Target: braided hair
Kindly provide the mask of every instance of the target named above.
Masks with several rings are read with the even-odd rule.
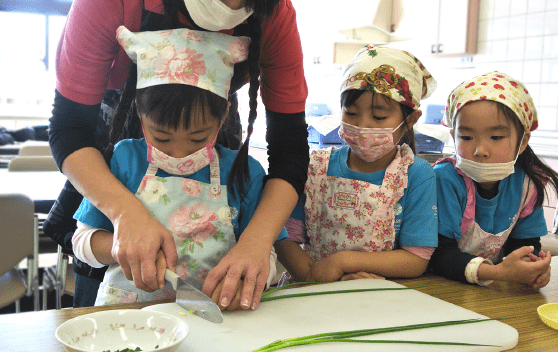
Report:
[[[248,148],[254,122],[257,116],[257,98],[260,85],[260,59],[262,28],[262,21],[273,14],[280,0],[245,0],[245,9],[254,12],[247,20],[251,42],[247,61],[250,86],[249,87],[249,104],[250,110],[248,119],[247,136],[237,155],[231,169],[228,186],[232,191],[236,185],[242,198],[246,192],[246,185],[250,180],[248,162]],[[109,137],[109,144],[104,153],[105,159],[109,164],[116,143],[125,138],[141,138],[140,122],[135,104],[137,77],[137,66],[132,63],[129,69],[128,78],[119,104],[111,122],[111,131]],[[162,0],[164,6],[165,20],[163,29],[179,28],[181,25],[178,12],[187,13],[184,1],[172,0]],[[230,94],[234,94],[232,88]]]

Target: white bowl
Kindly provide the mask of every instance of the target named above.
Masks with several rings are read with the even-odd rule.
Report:
[[[71,352],[80,351],[92,351],[97,352],[122,350],[128,348],[134,351],[138,346],[141,351],[166,352],[175,352],[189,333],[189,326],[181,319],[172,315],[155,311],[151,311],[128,309],[122,309],[97,312],[80,316],[67,321],[59,326],[56,331],[56,337],[62,344],[66,350]]]

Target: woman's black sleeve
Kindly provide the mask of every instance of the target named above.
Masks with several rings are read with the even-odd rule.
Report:
[[[307,126],[304,112],[292,114],[278,113],[266,109],[266,117],[267,127],[266,140],[268,144],[268,154],[269,168],[266,180],[270,178],[279,178],[285,180],[294,187],[299,196],[302,194],[307,177],[307,173],[309,161],[309,151]]]
[[[49,126],[49,142],[54,158],[60,170],[65,158],[77,150],[87,147],[96,147],[95,134],[98,116],[100,108],[100,104],[94,105],[88,105],[80,104],[66,98],[56,90],[55,95],[52,115]]]
[[[457,241],[455,240],[439,234],[438,237],[438,246],[430,259],[429,266],[435,273],[448,279],[468,283],[465,276],[465,271],[466,267],[471,260],[477,256],[464,252],[459,249]]]

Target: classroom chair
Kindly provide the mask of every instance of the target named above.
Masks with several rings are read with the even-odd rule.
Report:
[[[38,259],[38,243],[37,218],[34,212],[34,205],[32,200],[24,195],[16,194],[3,195],[0,198],[0,293],[0,308],[15,303],[15,309],[18,314],[21,309],[19,300],[25,295],[29,296],[33,295],[34,310],[39,310]],[[19,263],[27,257],[27,275],[19,268]]]
[[[18,156],[52,156],[52,153],[47,141],[46,143],[32,144],[26,144],[22,145],[19,151]]]
[[[51,156],[20,156],[16,157],[9,162],[8,167],[8,171],[59,171],[54,159],[51,154]]]
[[[43,310],[47,309],[47,292],[54,289],[56,297],[55,300],[55,309],[60,310],[62,305],[61,300],[63,294],[67,294],[73,297],[75,290],[75,274],[73,270],[72,265],[69,261],[68,255],[62,252],[62,247],[58,245],[57,256],[57,262],[55,267],[46,267],[43,276]]]

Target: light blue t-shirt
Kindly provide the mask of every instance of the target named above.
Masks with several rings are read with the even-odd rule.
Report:
[[[401,211],[395,211],[395,248],[408,247],[437,247],[438,222],[437,213],[436,182],[434,173],[430,164],[425,160],[414,156],[414,163],[408,167],[408,185],[398,203]],[[348,153],[350,149],[347,145],[332,151],[330,158],[327,176],[331,176],[364,181],[376,185],[381,185],[385,174],[385,170],[372,173],[362,173],[351,170],[347,165]],[[304,205],[307,197],[303,195],[297,204],[291,216],[295,219],[304,221]]]
[[[110,167],[112,172],[132,193],[136,192],[149,165],[146,159],[147,153],[147,146],[144,139],[129,139],[119,142],[115,147]],[[237,240],[248,224],[261,198],[263,187],[263,179],[266,174],[259,162],[252,157],[249,157],[250,182],[245,185],[246,195],[241,201],[237,189],[232,190],[237,193],[234,199],[231,189],[227,189],[229,206],[231,207],[231,218],[235,235]],[[94,228],[101,228],[113,233],[113,226],[109,219],[87,200],[84,199],[73,217],[77,220]],[[227,186],[228,177],[237,152],[218,145],[216,147],[219,153],[220,178],[222,186]],[[206,183],[210,183],[209,165],[186,178]],[[287,233],[284,227],[276,241],[287,239]],[[172,176],[159,168],[156,176],[165,177]]]
[[[517,167],[514,173],[500,181],[498,185],[498,195],[488,200],[483,198],[476,192],[476,198],[475,221],[483,231],[493,234],[499,233],[509,228],[513,222],[513,218],[518,212],[522,199],[522,190],[525,174],[523,170]],[[451,162],[445,162],[435,166],[434,171],[436,175],[437,183],[439,218],[439,234],[457,240],[462,236],[461,224],[467,201],[466,188],[462,176],[458,174]],[[527,217],[518,219],[509,237],[518,239],[540,237],[547,233],[546,224],[542,207],[538,207]]]

